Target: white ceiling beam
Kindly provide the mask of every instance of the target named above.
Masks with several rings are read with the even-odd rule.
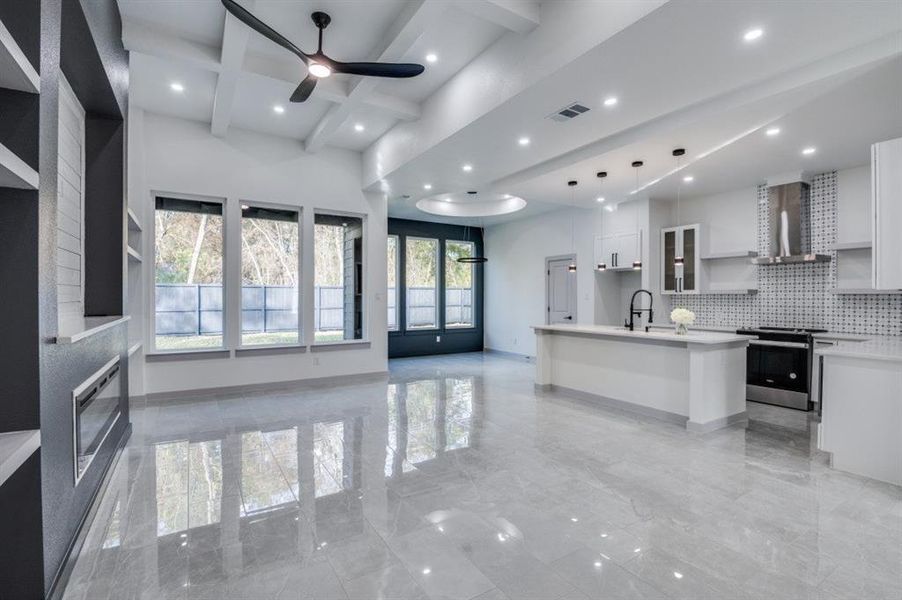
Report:
[[[540,7],[538,2],[527,0],[458,0],[457,6],[474,16],[520,34],[528,34],[540,24]]]
[[[128,51],[179,61],[211,72],[220,73],[222,53],[220,48],[186,40],[173,35],[162,29],[134,19],[124,19],[123,24],[123,43]],[[242,68],[245,72],[258,75],[296,86],[306,75],[306,69],[299,60],[278,58],[247,53],[244,58]],[[411,121],[420,118],[420,106],[416,103],[386,94],[375,92],[362,99],[364,105],[404,121]],[[337,77],[320,80],[313,93],[313,97],[339,104],[346,102],[348,98],[347,84]]]
[[[248,27],[231,14],[227,12],[225,21],[220,62],[221,67],[219,72],[214,99],[211,123],[211,131],[214,135],[222,137],[226,134],[232,117],[234,101],[241,72],[244,62],[250,31]],[[251,12],[254,8],[255,0],[244,1],[245,8]]]
[[[207,70],[218,72],[220,68],[220,49],[214,46],[202,44],[184,39],[161,29],[133,19],[124,19],[122,25],[122,38],[125,49],[131,52],[136,52],[161,58],[174,59]]]
[[[394,23],[378,46],[373,60],[379,62],[398,62],[432,23],[437,21],[446,9],[445,3],[440,0],[415,0],[407,3],[402,13]],[[307,139],[305,149],[309,152],[315,152],[322,148],[347,120],[352,110],[364,103],[364,99],[372,94],[380,78],[373,77],[358,77],[349,87],[348,98],[346,102],[332,107]]]

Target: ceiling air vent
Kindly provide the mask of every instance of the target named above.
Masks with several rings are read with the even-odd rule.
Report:
[[[574,118],[590,110],[589,108],[577,102],[573,102],[549,115],[548,118],[549,118],[555,121],[564,122]]]

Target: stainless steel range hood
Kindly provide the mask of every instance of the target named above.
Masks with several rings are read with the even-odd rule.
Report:
[[[830,255],[810,253],[810,225],[809,184],[800,181],[768,187],[768,197],[769,255],[753,258],[751,262],[758,265],[769,265],[826,262],[831,260]]]

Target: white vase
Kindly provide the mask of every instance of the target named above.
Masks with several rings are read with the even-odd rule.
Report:
[[[688,332],[688,327],[686,324],[682,323],[677,323],[675,329],[675,334],[680,335],[686,335]]]

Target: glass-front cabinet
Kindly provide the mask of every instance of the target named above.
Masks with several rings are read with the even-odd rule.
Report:
[[[662,277],[661,288],[663,294],[698,293],[702,288],[702,277],[700,257],[700,224],[663,228],[661,232],[661,258],[662,262],[661,271]]]

